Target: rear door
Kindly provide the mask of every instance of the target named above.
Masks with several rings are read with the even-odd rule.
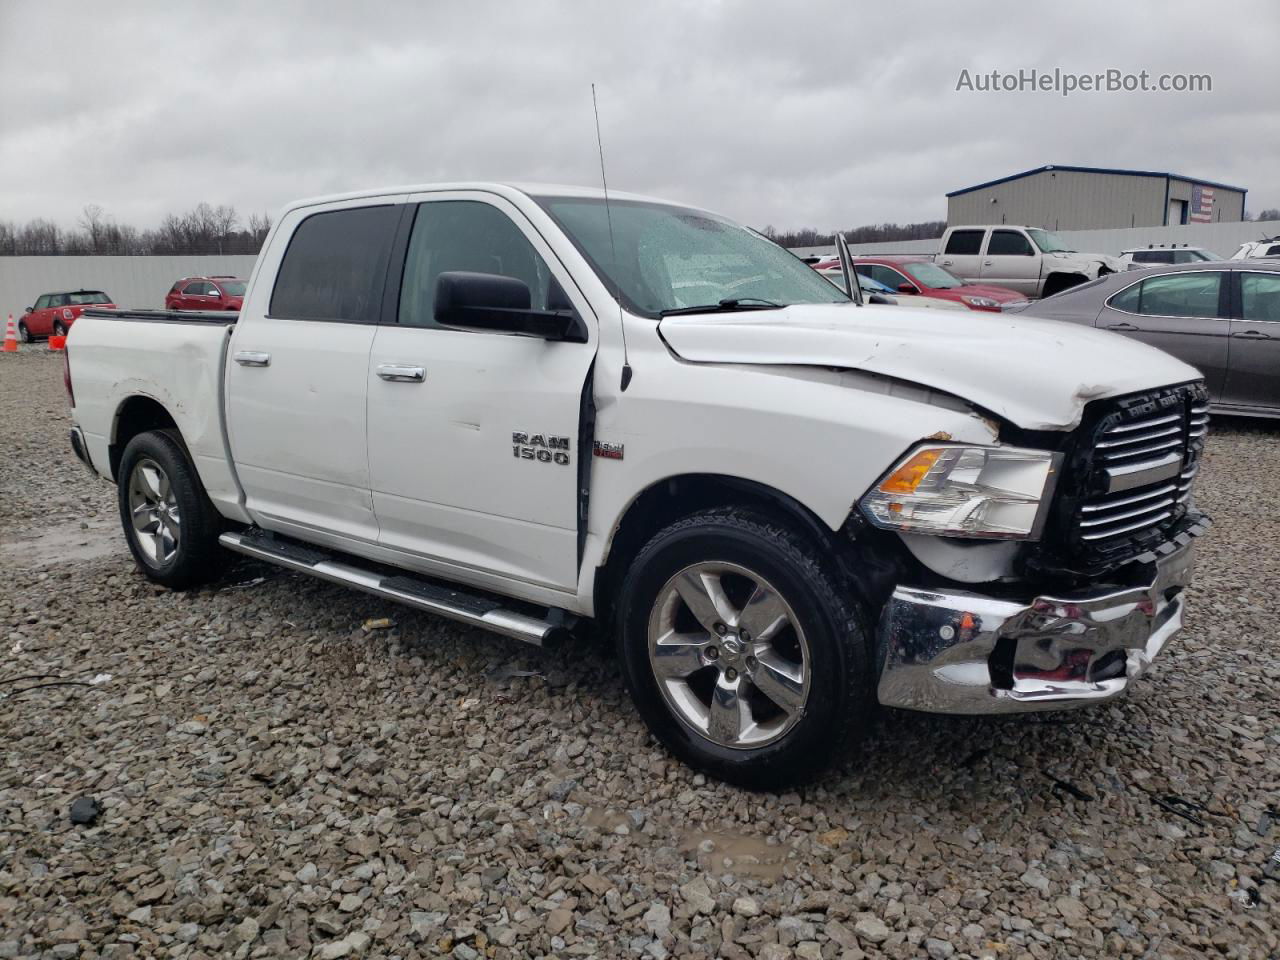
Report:
[[[367,371],[396,225],[401,214],[400,197],[326,206],[322,211],[293,210],[280,225],[280,242],[271,243],[257,276],[276,279],[272,290],[255,283],[234,330],[226,376],[226,411],[231,451],[250,513],[262,527],[295,534],[315,542],[339,544],[342,537],[375,543],[378,535],[371,496],[366,441]]]
[[[988,237],[985,255],[982,259],[980,277],[982,282],[1009,288],[1033,297],[1037,291],[1041,269],[1041,256],[1027,235],[1021,231],[1010,229],[993,229]]]
[[[1221,403],[1227,375],[1229,332],[1229,288],[1227,271],[1194,270],[1150,277],[1132,284],[1109,298],[1098,317],[1097,326],[1141,340],[1167,352],[1196,367],[1204,375],[1213,401]]]
[[[948,235],[946,244],[938,259],[939,263],[952,273],[960,277],[969,283],[975,283],[980,279],[982,254],[986,231],[982,229],[956,229]]]
[[[595,325],[587,304],[547,244],[513,203],[489,193],[462,191],[418,196],[394,320],[378,329],[368,365],[370,471],[381,544],[413,558],[405,564],[484,585],[498,577],[570,591],[577,583],[579,481],[579,430],[584,388],[596,349]],[[535,310],[568,302],[589,323],[588,343],[553,342],[537,337],[442,326],[434,320],[435,288],[441,272],[466,271],[517,278],[528,285]]]
[[[1224,403],[1280,413],[1280,273],[1256,271],[1234,271],[1231,275],[1238,287],[1234,300],[1235,307],[1230,322],[1229,368],[1223,398]]]

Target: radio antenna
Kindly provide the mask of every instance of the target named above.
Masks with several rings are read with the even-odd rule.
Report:
[[[621,377],[620,388],[624,393],[632,379],[632,369],[629,363],[629,358],[620,286],[616,278],[618,266],[616,247],[612,225],[601,133],[595,84],[592,82],[591,86],[595,124],[608,229],[615,274],[615,295],[618,301],[620,327],[624,359]]]

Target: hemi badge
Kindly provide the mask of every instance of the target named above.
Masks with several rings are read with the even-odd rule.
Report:
[[[621,460],[624,459],[624,444],[615,444],[598,440],[593,443],[593,456],[609,459]]]

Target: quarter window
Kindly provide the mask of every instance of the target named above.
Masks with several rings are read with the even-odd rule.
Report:
[[[987,251],[988,255],[999,255],[1032,256],[1034,252],[1029,240],[1020,232],[1009,230],[995,230],[992,234]]]
[[[333,320],[370,323],[378,320],[385,277],[399,211],[398,207],[386,205],[345,209],[314,214],[303,220],[293,234],[280,267],[272,294],[270,310],[272,316],[291,319]]]
[[[946,254],[963,255],[976,255],[980,253],[984,234],[983,230],[959,230],[953,232],[949,238],[945,251]]]
[[[1280,274],[1242,273],[1241,281],[1242,316],[1245,321],[1256,321],[1280,322]]]
[[[546,263],[507,215],[489,203],[465,201],[429,201],[419,205],[409,243],[400,296],[399,323],[412,326],[434,327],[436,284],[441,273],[459,271],[498,275],[523,281],[530,289],[532,309],[547,309],[548,296],[554,282]]]

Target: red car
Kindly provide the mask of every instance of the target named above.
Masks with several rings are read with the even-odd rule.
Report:
[[[925,256],[887,256],[854,257],[855,269],[906,296],[917,295],[959,302],[974,310],[998,312],[1012,305],[1026,303],[1026,295],[1008,288],[984,284],[967,284]]]
[[[88,290],[77,290],[68,292],[48,293],[40,296],[34,306],[28,308],[17,324],[19,339],[28,343],[40,338],[46,338],[52,335],[64,336],[71,327],[75,319],[89,306],[115,306],[109,296],[102,291]]]
[[[228,276],[185,277],[175,282],[165,298],[165,308],[171,310],[239,311],[242,307],[246,286],[245,280]]]

